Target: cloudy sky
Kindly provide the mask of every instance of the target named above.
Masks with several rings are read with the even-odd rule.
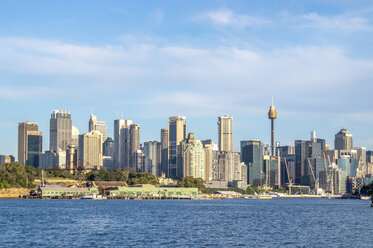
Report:
[[[166,127],[170,115],[186,115],[189,132],[194,132],[199,140],[212,138],[217,143],[217,116],[225,114],[234,116],[234,148],[239,151],[239,140],[260,139],[267,143],[270,139],[270,123],[266,116],[273,95],[278,112],[276,123],[276,141],[289,145],[294,144],[294,139],[309,139],[310,130],[315,130],[318,136],[333,144],[334,134],[344,126],[354,134],[354,146],[364,146],[373,150],[373,111],[372,107],[373,73],[373,3],[369,1],[253,1],[87,1],[8,1],[0,2],[0,154],[17,154],[17,123],[24,121],[38,122],[43,135],[44,150],[49,148],[49,117],[53,109],[66,109],[71,111],[74,125],[82,132],[87,132],[90,111],[108,124],[108,134],[112,137],[113,119],[123,117],[141,125],[141,141],[160,140],[160,128]]]

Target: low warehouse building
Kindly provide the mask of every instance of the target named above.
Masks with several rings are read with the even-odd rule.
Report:
[[[98,189],[94,187],[86,188],[66,187],[64,187],[60,185],[47,185],[39,188],[39,194],[43,197],[61,197],[78,196],[87,195],[98,194]]]
[[[155,196],[159,195],[160,196],[194,196],[198,195],[198,188],[192,188],[170,187],[114,187],[106,190],[106,195],[112,196],[131,195],[138,195]]]

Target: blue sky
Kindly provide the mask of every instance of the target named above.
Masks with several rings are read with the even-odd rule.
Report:
[[[88,131],[88,119],[91,111],[108,125],[108,134],[112,136],[113,120],[120,115],[141,125],[141,141],[160,140],[160,128],[166,127],[170,115],[186,115],[188,124],[188,132],[194,132],[199,139],[211,138],[217,143],[217,116],[225,114],[234,116],[234,149],[239,150],[239,140],[260,139],[268,144],[270,136],[267,113],[273,95],[278,112],[276,123],[276,141],[292,145],[295,139],[308,139],[311,130],[316,130],[318,137],[324,138],[333,146],[334,135],[343,125],[353,133],[355,145],[373,149],[373,115],[371,100],[373,88],[373,3],[369,1],[144,1],[0,1],[0,154],[17,154],[17,122],[36,121],[44,135],[44,149],[49,148],[49,116],[53,109],[68,109],[72,112],[73,123],[82,133]]]

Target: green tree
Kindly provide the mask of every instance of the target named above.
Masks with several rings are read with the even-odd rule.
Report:
[[[15,162],[11,163],[7,163],[2,165],[0,165],[0,188],[21,187],[30,188],[34,187],[33,182],[37,174],[33,168],[26,167],[19,163]]]
[[[158,185],[159,183],[159,181],[157,177],[150,173],[144,173],[130,172],[128,178],[128,182],[127,180],[128,185],[141,184],[147,184]]]
[[[201,178],[195,178],[191,176],[186,176],[188,177],[184,177],[178,180],[177,185],[179,187],[196,187],[200,190],[198,191],[202,191],[206,190],[206,189],[203,183],[203,179]]]

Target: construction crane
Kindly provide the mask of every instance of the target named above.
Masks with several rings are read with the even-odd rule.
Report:
[[[307,158],[308,164],[312,173],[313,179],[314,177],[316,192],[317,195],[319,187],[319,182],[315,175],[315,174],[311,165],[310,160],[311,159]]]
[[[284,160],[286,168],[288,179],[288,185],[289,191],[289,195],[291,195],[291,190],[292,184],[293,186],[292,179],[290,177],[288,166],[286,158],[284,156]]]

